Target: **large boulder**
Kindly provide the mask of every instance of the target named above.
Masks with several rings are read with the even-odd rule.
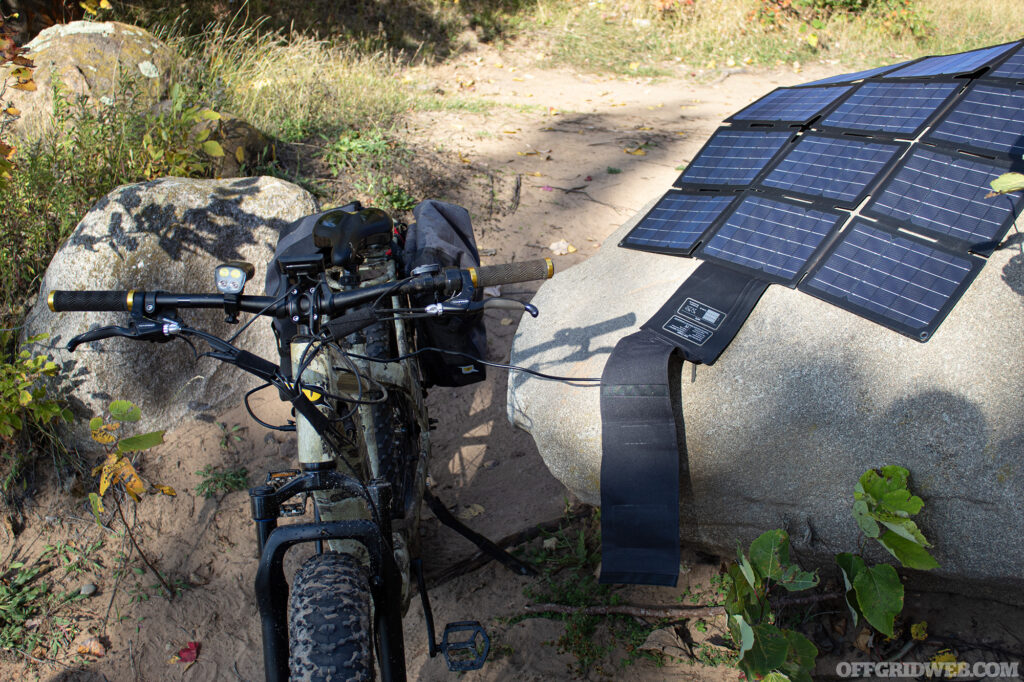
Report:
[[[802,559],[824,564],[838,551],[856,551],[858,531],[850,512],[854,484],[865,469],[896,463],[911,470],[911,486],[927,503],[919,521],[942,567],[933,574],[1018,589],[1024,585],[1024,545],[1019,538],[1024,519],[1024,346],[1024,257],[1019,241],[994,253],[976,280],[927,344],[921,344],[801,292],[772,284],[732,343],[713,367],[684,364],[681,385],[686,451],[694,495],[682,508],[682,539],[727,554],[766,529],[787,527]],[[622,249],[617,245],[635,221],[612,234],[594,257],[544,283],[533,302],[542,312],[536,320],[525,315],[514,340],[511,362],[558,375],[598,378],[615,343],[650,318],[701,261]],[[532,434],[548,467],[573,493],[593,505],[600,502],[601,428],[598,389],[554,383],[520,373],[511,375],[508,390],[509,419]]]
[[[262,177],[230,180],[202,180],[171,178],[120,187],[101,200],[84,218],[47,268],[38,299],[26,321],[25,336],[47,332],[49,351],[61,364],[73,407],[79,417],[102,414],[111,399],[129,399],[142,407],[144,429],[167,428],[190,416],[209,416],[212,412],[237,403],[256,380],[240,370],[208,358],[196,360],[191,348],[180,340],[160,345],[116,339],[88,344],[69,354],[63,347],[74,336],[96,326],[127,323],[126,313],[51,313],[45,301],[50,290],[159,290],[194,293],[214,293],[214,267],[224,261],[241,260],[253,263],[257,270],[245,293],[262,295],[267,263],[271,259],[281,229],[294,220],[317,211],[317,201],[305,190],[279,179]],[[277,352],[269,321],[259,319],[241,335],[235,344],[262,357],[276,361]],[[224,310],[181,310],[185,323],[226,338],[239,328],[224,323]],[[89,447],[88,431],[81,421],[71,435],[76,446]]]
[[[169,77],[175,58],[172,50],[143,28],[116,22],[95,22],[77,21],[66,24],[58,24],[45,29],[26,45],[29,51],[27,55],[36,64],[33,79],[37,87],[36,91],[8,90],[6,96],[22,114],[14,123],[11,131],[23,137],[37,138],[48,130],[53,106],[53,84],[57,76],[70,100],[83,95],[92,103],[110,103],[113,98],[122,94],[122,85],[130,84],[139,103],[156,103],[167,93]],[[13,66],[0,67],[0,79],[6,78]]]

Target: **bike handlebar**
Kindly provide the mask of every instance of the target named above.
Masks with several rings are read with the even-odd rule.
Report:
[[[227,295],[215,294],[186,294],[134,291],[75,291],[53,290],[48,295],[48,306],[52,312],[86,311],[129,311],[152,312],[148,307],[222,308]],[[449,294],[456,292],[462,277],[456,269],[436,274],[417,275],[399,283],[389,283],[337,293],[316,304],[324,313],[332,314],[378,298],[383,295],[434,291]],[[554,267],[550,258],[466,269],[466,271],[477,288],[549,278],[554,275]],[[288,305],[268,296],[243,296],[237,296],[237,307],[241,311],[284,317],[297,312],[306,314],[309,309],[289,310]]]

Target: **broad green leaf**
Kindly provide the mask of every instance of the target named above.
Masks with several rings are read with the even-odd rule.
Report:
[[[733,563],[728,567],[728,574],[731,579],[726,598],[725,607],[728,615],[742,615],[747,622],[759,622],[765,614],[766,605],[759,597],[756,591],[750,587],[737,564]]]
[[[866,620],[876,629],[889,637],[893,636],[893,626],[895,618],[903,609],[904,588],[895,569],[890,564],[879,564],[860,571],[855,578],[853,583],[860,609]]]
[[[112,417],[117,420],[123,422],[137,422],[141,417],[141,410],[130,401],[122,400],[115,400],[110,404],[109,409]]]
[[[853,589],[853,584],[856,577],[860,572],[866,568],[864,560],[859,556],[848,553],[841,553],[836,555],[836,562],[840,569],[843,576],[845,591],[844,597],[849,610],[851,614],[851,620],[855,627],[859,621],[860,611],[856,601],[856,595]]]
[[[877,538],[880,532],[878,524],[871,516],[866,500],[858,500],[853,503],[852,512],[854,517],[858,525],[864,534],[869,537]]]
[[[809,589],[815,586],[820,582],[816,572],[811,572],[803,571],[797,564],[791,564],[784,569],[783,574],[777,582],[791,592],[799,591]]]
[[[915,522],[907,518],[893,516],[876,512],[871,516],[891,531],[911,542],[921,546],[931,546],[920,531]]]
[[[903,513],[911,515],[917,514],[924,506],[921,498],[913,495],[905,488],[886,493],[879,501],[880,506],[893,513]]]
[[[782,529],[775,529],[764,533],[752,542],[750,549],[750,561],[759,574],[765,578],[777,581],[781,579],[783,567],[789,564],[789,537]]]
[[[880,476],[874,469],[868,469],[861,477],[859,482],[865,493],[871,497],[872,501],[876,502],[881,499],[888,493],[905,487],[905,480],[903,483],[890,477],[884,476]]]
[[[776,671],[769,673],[762,678],[762,682],[791,682],[791,678],[786,675]]]
[[[777,669],[785,662],[790,648],[788,640],[777,627],[765,624],[752,627],[754,636],[751,648],[739,659],[738,664],[740,668],[751,680],[769,673]]]
[[[737,563],[742,574],[751,588],[757,588],[757,581],[754,570],[746,556],[740,551]]]
[[[163,443],[164,430],[128,437],[118,441],[117,448],[119,452],[141,451],[149,449]]]
[[[196,138],[197,142],[203,142],[207,140],[211,134],[211,130],[207,128],[204,128],[197,133]]]
[[[29,391],[25,390],[21,390],[19,394],[19,404],[23,407],[29,405],[33,400],[33,396]]]
[[[906,488],[908,485],[909,471],[904,467],[896,465],[888,465],[881,468],[881,476],[888,481],[896,488]]]
[[[803,635],[795,631],[786,629],[783,632],[790,646],[790,651],[789,660],[795,662],[801,667],[807,669],[808,671],[813,670],[816,658],[819,652],[814,644],[807,638]]]
[[[202,143],[202,149],[209,155],[213,157],[223,157],[225,154],[223,149],[218,142],[212,140],[208,140]]]
[[[890,531],[885,533],[879,538],[879,542],[906,567],[922,570],[931,570],[939,566],[936,560],[920,545]]]
[[[198,117],[204,120],[222,120],[222,115],[215,111],[210,109],[205,109],[197,113]]]
[[[739,645],[739,657],[742,658],[746,651],[750,650],[753,645],[754,633],[751,627],[744,619],[742,615],[737,614],[731,616],[729,624],[731,633],[735,642]]]
[[[1012,172],[1001,175],[990,182],[990,185],[994,194],[1003,194],[1011,192],[1024,190],[1024,174]]]
[[[103,419],[100,417],[95,417],[90,419],[89,426],[90,430],[94,431],[100,429],[103,425]]]

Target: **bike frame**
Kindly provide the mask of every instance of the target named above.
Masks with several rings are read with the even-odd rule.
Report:
[[[385,363],[349,358],[357,372],[390,391],[398,391],[412,401],[420,434],[411,510],[404,510],[397,529],[392,527],[394,502],[390,485],[381,479],[381,457],[376,436],[378,425],[371,405],[359,404],[353,416],[359,445],[341,453],[347,471],[357,472],[369,492],[381,523],[374,522],[359,482],[336,471],[337,463],[313,424],[301,414],[295,415],[300,473],[281,487],[263,486],[250,491],[261,556],[255,587],[263,625],[266,678],[268,682],[288,679],[287,588],[282,566],[286,551],[298,544],[314,541],[321,552],[325,541],[331,551],[353,554],[369,569],[373,619],[378,638],[381,675],[385,681],[406,679],[401,616],[409,593],[411,559],[408,539],[418,531],[419,502],[422,498],[429,452],[429,429],[418,365],[415,361]],[[309,361],[299,380],[304,385],[325,386],[327,394],[358,401],[359,389],[353,374],[342,371],[343,357],[329,345]],[[315,522],[276,526],[284,502],[299,494],[313,497]],[[381,323],[392,327],[398,357],[410,353],[410,332],[404,319]],[[383,275],[359,283],[362,288],[396,281],[396,264],[389,256]],[[304,340],[289,344],[293,369],[301,367],[310,344]],[[346,349],[355,355],[368,356],[365,342],[350,344]],[[402,307],[398,296],[392,298],[393,308]],[[345,291],[345,287],[332,282],[332,290]],[[308,391],[307,398],[325,399]]]

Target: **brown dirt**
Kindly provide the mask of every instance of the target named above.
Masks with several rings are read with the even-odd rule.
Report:
[[[414,78],[433,90],[494,104],[484,112],[448,110],[413,115],[405,129],[409,143],[421,150],[415,165],[443,198],[470,208],[486,264],[550,255],[549,244],[564,239],[577,249],[557,262],[562,269],[591,256],[609,233],[666,189],[722,119],[777,86],[804,82],[844,70],[839,66],[815,65],[803,71],[725,71],[704,85],[691,78],[629,80],[535,68],[524,55],[480,49],[450,64],[420,71]],[[0,664],[0,677],[57,680],[262,680],[261,632],[252,590],[255,569],[255,541],[245,491],[204,499],[193,493],[202,466],[248,467],[252,485],[268,470],[294,466],[296,446],[286,436],[257,427],[240,407],[220,417],[227,426],[241,425],[243,441],[221,448],[222,428],[202,421],[180,425],[169,435],[167,444],[138,458],[145,477],[177,488],[177,498],[148,497],[128,516],[145,551],[170,577],[191,585],[172,601],[155,596],[152,577],[129,570],[119,581],[113,576],[118,554],[129,550],[126,539],[95,527],[85,502],[48,488],[26,502],[28,524],[17,539],[0,540],[0,555],[34,556],[44,544],[63,540],[80,545],[104,537],[100,571],[78,575],[51,574],[70,588],[93,581],[99,592],[70,610],[81,640],[99,634],[108,647],[105,657],[90,663],[71,651],[38,664],[17,655]],[[546,470],[529,435],[510,427],[505,416],[505,373],[491,370],[485,383],[462,389],[435,389],[429,398],[432,415],[441,421],[434,435],[431,473],[438,496],[460,510],[480,505],[470,525],[496,539],[562,515],[569,494]],[[507,624],[528,602],[522,591],[529,583],[492,563],[430,591],[436,623],[478,618],[492,634],[495,656],[482,671],[463,676],[475,680],[573,679],[573,658],[550,644],[563,630],[560,622],[538,619]],[[738,680],[737,670],[692,663],[683,647],[680,660],[660,667],[645,661],[621,670],[610,658],[581,676],[588,678]],[[410,680],[453,680],[442,660],[427,657],[422,611],[415,601],[404,620]],[[423,553],[429,576],[471,555],[474,548],[425,512]],[[630,588],[621,593],[628,602],[673,604],[691,585],[704,590],[719,566],[688,555],[689,569],[676,589]],[[488,313],[489,360],[506,359],[518,316]],[[187,641],[201,642],[199,661],[189,668],[167,661]],[[256,402],[258,412],[271,422],[285,418],[284,409],[268,397]],[[720,632],[725,619],[716,618],[704,634],[694,627],[683,628],[698,644]],[[133,554],[128,566],[142,567]],[[957,630],[967,640],[971,630]]]

